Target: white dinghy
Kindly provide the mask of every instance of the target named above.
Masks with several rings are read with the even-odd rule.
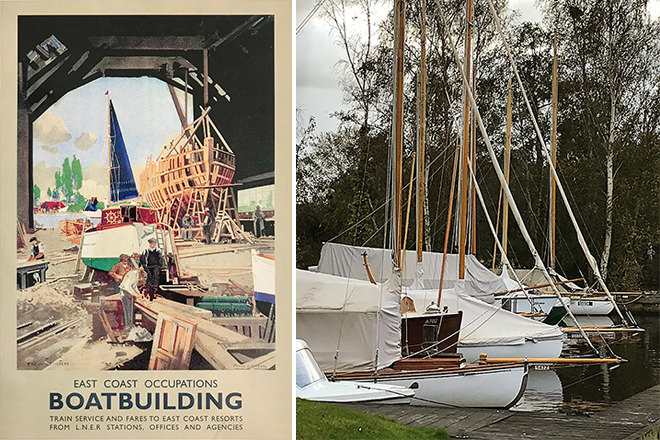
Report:
[[[399,386],[382,384],[366,384],[348,381],[330,382],[318,365],[311,351],[304,340],[296,339],[296,397],[314,401],[336,403],[377,403],[400,404],[409,404],[415,393],[413,390]]]

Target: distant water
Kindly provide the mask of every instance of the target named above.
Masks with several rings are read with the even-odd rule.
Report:
[[[92,224],[96,226],[100,223],[100,218],[97,219],[91,218],[84,214],[79,212],[66,212],[62,213],[34,214],[34,221],[35,227],[43,227],[47,228],[52,227],[58,227],[61,220],[69,219],[71,220],[81,218],[88,218],[91,220]]]
[[[599,364],[576,366],[559,366],[553,371],[530,371],[527,389],[522,399],[512,410],[517,411],[556,412],[588,412],[603,409],[612,404],[626,399],[650,387],[660,383],[660,319],[656,316],[637,316],[636,321],[647,331],[633,336],[618,336],[616,340],[607,339],[593,341],[594,346],[598,349],[603,357],[612,357],[610,349],[617,355],[629,361],[618,365]],[[565,341],[562,357],[594,356],[593,352],[583,340]],[[597,317],[599,322],[591,323],[601,325],[606,324],[607,317]],[[582,325],[591,324],[580,319]]]

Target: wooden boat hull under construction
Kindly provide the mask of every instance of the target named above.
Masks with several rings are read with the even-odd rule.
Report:
[[[147,159],[145,168],[140,175],[140,192],[146,202],[153,208],[166,213],[172,227],[180,225],[180,221],[185,213],[190,214],[199,226],[205,208],[216,208],[223,196],[222,186],[231,184],[235,171],[235,155],[209,116],[210,108],[207,108],[193,123],[185,127],[177,139],[162,148],[154,161],[150,155]]]
[[[214,138],[206,138],[203,145],[194,150],[185,150],[179,154],[174,154],[157,161],[148,158],[144,170],[140,176],[141,188],[141,193],[145,201],[152,207],[156,209],[162,209],[168,207],[174,199],[186,196],[199,198],[204,206],[218,186],[231,184],[235,170],[235,158],[233,153],[221,150],[214,142]],[[191,195],[193,189],[201,191],[201,194]]]
[[[527,385],[528,371],[527,365],[523,363],[500,364],[497,369],[490,366],[468,364],[462,367],[441,369],[429,368],[431,369],[420,368],[405,370],[384,369],[375,374],[371,373],[353,373],[336,376],[334,380],[346,380],[403,386],[414,390],[415,394],[412,400],[411,405],[435,406],[509,408],[517,403],[522,397]]]

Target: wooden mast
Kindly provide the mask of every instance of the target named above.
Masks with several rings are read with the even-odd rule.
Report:
[[[509,74],[508,87],[507,112],[506,127],[505,153],[504,160],[504,174],[507,185],[509,184],[510,168],[510,153],[511,137],[512,115],[512,76]],[[507,252],[508,230],[508,212],[509,208],[506,194],[501,185],[498,202],[497,225],[499,227],[500,205],[502,208],[502,248],[504,255],[501,257],[503,262]],[[492,271],[495,271],[497,251],[497,241],[495,241],[493,253]],[[502,204],[502,197],[504,194],[504,201]],[[498,234],[496,228],[496,235]]]
[[[405,12],[405,0],[395,0],[395,7],[394,11],[395,19],[395,78],[394,82],[395,92],[394,121],[393,132],[394,154],[394,176],[393,199],[395,204],[394,209],[393,234],[394,240],[393,245],[394,263],[395,267],[401,268],[401,232],[402,210],[402,177],[403,137],[403,78],[405,34],[404,30]]]
[[[470,178],[471,197],[470,195],[471,207],[470,212],[471,216],[470,225],[470,247],[472,255],[476,255],[477,250],[476,241],[476,211],[477,207],[476,200],[476,185]],[[473,171],[476,179],[476,121],[472,117],[470,126],[471,128],[470,142],[471,160]],[[475,61],[472,67],[472,90],[475,100],[477,96],[476,87],[476,56]]]
[[[425,127],[426,121],[426,84],[427,86],[426,62],[426,0],[421,0],[421,15],[420,19],[421,27],[420,65],[419,122],[418,134],[419,138],[417,156],[417,200],[416,202],[417,214],[416,240],[417,262],[421,264],[423,257],[423,238],[424,234],[423,225],[424,218],[425,182],[425,143],[426,131]]]
[[[507,110],[506,133],[504,167],[505,180],[508,186],[510,178],[510,153],[511,139],[512,117],[512,101],[513,97],[512,82],[512,75],[509,76],[508,91]],[[508,230],[508,219],[509,207],[506,192],[504,193],[502,232],[503,236],[502,243],[502,248],[505,256],[507,254]]]
[[[557,35],[555,31],[553,45],[553,66],[552,89],[552,129],[551,150],[553,167],[556,169],[557,161],[557,118],[558,96],[558,71],[557,48]],[[549,247],[549,267],[555,269],[555,260],[556,242],[555,238],[556,228],[556,185],[551,170],[550,177],[550,202]]]
[[[463,133],[462,145],[463,151],[462,160],[461,183],[461,200],[460,215],[459,238],[459,279],[464,279],[465,275],[466,240],[467,218],[468,172],[469,146],[470,116],[470,103],[468,95],[467,85],[464,85]],[[471,38],[472,4],[472,0],[467,0],[466,13],[465,44],[464,60],[466,78],[470,78]]]
[[[440,306],[444,279],[446,266],[446,259],[447,255],[452,213],[453,208],[453,204],[456,175],[458,167],[460,149],[458,144],[454,156],[454,161],[451,184],[449,204],[446,227],[445,230],[445,236],[443,252],[443,259],[440,282],[438,292],[437,305]]]
[[[404,236],[402,244],[402,256],[401,267],[402,273],[405,266],[406,256],[407,238],[409,226],[410,210],[411,206],[412,190],[414,182],[415,169],[416,159],[416,155],[414,152],[412,156],[412,161],[408,194],[406,213],[406,219],[404,229]]]
[[[110,105],[110,101],[109,92],[106,92],[107,98],[108,120],[108,126],[107,128],[108,132],[107,136],[108,142],[108,208],[111,203],[111,194],[112,190],[111,181],[112,181],[111,174],[112,167],[111,154],[111,120]]]

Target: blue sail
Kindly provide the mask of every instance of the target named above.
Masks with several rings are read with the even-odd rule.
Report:
[[[110,100],[109,106],[110,118],[110,198],[111,202],[116,202],[137,197],[138,193],[135,183],[133,174],[121,131],[114,108]]]

